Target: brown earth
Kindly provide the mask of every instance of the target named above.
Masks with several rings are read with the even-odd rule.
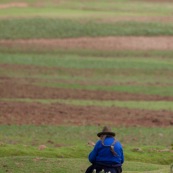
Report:
[[[8,3],[0,4],[0,9],[10,8],[15,7],[21,8],[28,7],[28,4],[24,2],[15,2],[11,3]]]
[[[41,49],[42,50],[46,49],[46,50],[67,49],[75,49],[106,50],[173,50],[173,36],[160,36],[156,37],[156,36],[151,37],[137,36],[131,36],[123,37],[125,36],[121,36],[117,37],[94,37],[96,38],[90,37],[91,38],[85,37],[75,38],[53,39],[30,39],[24,40],[20,39],[16,40],[0,40],[0,47],[6,47],[10,49],[15,48],[19,48],[23,50],[32,49],[37,50]]]
[[[110,107],[84,106],[77,106],[61,104],[57,103],[47,104],[43,104],[35,102],[29,103],[16,101],[12,102],[0,100],[0,124],[20,124],[29,124],[42,125],[40,124],[58,125],[62,124],[69,125],[71,124],[76,125],[98,125],[109,124],[117,126],[139,126],[154,127],[158,126],[160,127],[173,126],[173,112],[165,110],[156,111],[150,110],[130,109],[126,108]],[[26,79],[18,78],[5,78],[0,77],[0,98],[27,98],[38,99],[42,98],[51,99],[84,99],[107,100],[156,100],[173,100],[173,98],[169,97],[154,96],[148,95],[111,92],[81,90],[79,90],[56,88],[41,87],[33,85],[31,81]]]
[[[138,2],[141,1],[141,2],[161,2],[161,3],[165,3],[165,2],[172,2],[172,0],[136,0]],[[133,1],[133,0],[132,0]],[[134,1],[135,1],[135,0]]]
[[[160,126],[158,127],[173,126],[173,116],[172,112],[161,110],[163,111],[154,111],[131,109],[126,108],[110,107],[82,106],[74,106],[61,104],[57,104],[46,105],[38,103],[30,103],[14,102],[16,103],[10,102],[0,102],[0,106],[1,110],[0,115],[0,124],[9,124],[7,125],[16,124],[20,125],[24,124],[45,125],[49,124],[50,125],[59,125],[63,124],[70,125],[104,125],[108,124],[116,126],[140,126],[153,127]]]

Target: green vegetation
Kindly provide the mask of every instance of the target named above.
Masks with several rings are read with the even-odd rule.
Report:
[[[143,35],[148,36],[173,35],[173,24],[171,23],[163,24],[159,23],[135,22],[122,22],[108,23],[89,21],[83,21],[69,20],[49,18],[45,19],[46,18],[32,18],[28,19],[0,19],[0,39],[19,39],[42,38],[58,38],[81,37],[86,37],[84,36],[90,37],[113,36],[133,36],[131,35],[139,36]]]
[[[82,90],[83,89],[91,91],[97,90],[103,91],[122,92],[140,94],[154,95],[167,96],[173,96],[172,84],[173,60],[170,56],[171,56],[171,52],[166,54],[164,58],[160,57],[152,57],[152,52],[150,58],[146,58],[142,53],[144,52],[138,53],[139,57],[133,56],[133,52],[129,52],[127,55],[123,53],[119,52],[118,57],[112,55],[112,53],[110,57],[106,54],[101,57],[97,57],[97,55],[93,55],[81,53],[75,55],[75,52],[71,55],[67,53],[60,52],[60,54],[49,54],[38,54],[14,53],[16,54],[2,53],[0,55],[0,64],[18,65],[22,65],[24,68],[17,68],[14,73],[14,69],[7,68],[3,68],[3,65],[0,71],[0,76],[4,76],[20,78],[26,77],[29,78],[37,79],[37,82],[33,82],[32,85],[36,85],[40,87],[61,88]],[[160,109],[164,108],[170,108],[170,103],[165,107],[166,102],[159,102]],[[143,102],[141,107],[147,108],[147,104]],[[32,66],[33,71],[31,71],[29,66]],[[157,106],[153,109],[158,109]],[[133,107],[133,103],[131,103],[132,108]],[[109,105],[113,103],[107,103]],[[162,107],[161,104],[165,104]],[[54,70],[51,68],[54,67]]]
[[[97,141],[96,135],[98,131],[99,127],[87,126],[78,127],[76,126],[26,126],[1,126],[1,131],[0,136],[1,140],[0,149],[0,157],[8,156],[33,156],[37,157],[58,158],[86,158],[92,147],[86,145],[89,140]],[[134,161],[134,160],[142,162],[160,164],[170,164],[172,160],[172,154],[169,150],[172,142],[170,138],[173,128],[116,128],[117,136],[124,146],[126,161]],[[37,148],[41,145],[46,145],[47,148],[40,150]],[[144,147],[145,143],[148,145]],[[158,139],[161,138],[162,140]]]
[[[25,172],[27,173],[33,171],[46,172],[62,172],[69,173],[74,170],[79,173],[84,171],[89,165],[87,158],[88,153],[91,151],[92,147],[86,145],[89,140],[97,141],[96,133],[100,130],[100,127],[86,126],[77,127],[79,126],[43,126],[9,126],[1,125],[0,130],[0,160],[1,172],[11,171],[18,172]],[[173,128],[113,128],[113,130],[117,132],[117,138],[123,142],[126,161],[123,167],[123,172],[128,173],[133,171],[137,172],[150,171],[153,173],[158,173],[159,171],[168,172],[169,168],[169,165],[172,161],[172,154],[170,151],[170,147],[171,141],[170,137],[172,133]],[[45,145],[46,149],[39,150],[39,145]],[[73,165],[73,167],[69,167],[68,165]]]
[[[107,1],[105,0],[84,1],[80,0],[70,1],[64,0],[60,2],[52,1],[54,0],[48,1],[45,0],[40,2],[39,0],[35,1],[29,0],[25,0],[26,4],[27,2],[28,7],[24,8],[16,8],[14,7],[10,9],[1,9],[0,13],[1,17],[22,17],[27,18],[25,17],[41,16],[45,17],[48,16],[74,18],[72,17],[81,18],[87,17],[90,18],[92,17],[98,19],[103,18],[107,18],[119,16],[171,16],[173,7],[171,2],[162,3],[148,2],[143,1],[125,0],[116,0],[118,1],[110,0]],[[4,1],[6,0],[2,0],[1,3],[6,3],[11,2],[10,0]],[[19,2],[21,1],[16,1]]]
[[[84,69],[100,69],[102,70],[107,69],[111,70],[116,69],[124,70],[125,69],[137,69],[141,70],[145,69],[146,71],[149,70],[155,71],[156,70],[173,70],[173,59],[171,58],[165,59],[167,58],[152,58],[152,57],[148,59],[143,56],[136,58],[138,57],[125,57],[121,56],[117,58],[116,56],[106,57],[100,57],[102,58],[91,56],[86,56],[85,54],[85,58],[82,58],[82,56],[66,54],[62,55],[63,54],[57,55],[59,54],[22,54],[16,53],[18,54],[1,53],[0,56],[0,63],[3,64],[18,64],[27,65],[40,66],[59,67],[70,68],[79,69],[77,68]]]
[[[116,91],[129,93],[144,94],[152,95],[169,96],[173,96],[172,86],[161,87],[157,86],[133,86],[135,85],[129,86],[120,85],[114,86],[93,86],[95,85],[89,86],[84,86],[76,84],[70,84],[54,83],[48,84],[50,83],[42,84],[37,84],[44,87],[63,88],[70,89],[80,89],[89,90],[106,91]]]
[[[17,8],[17,7],[1,9],[0,12],[0,39],[17,39],[24,38],[22,39],[35,38],[56,38],[81,37],[87,36],[91,37],[102,36],[129,36],[133,35],[138,36],[152,36],[169,35],[173,35],[173,25],[171,22],[167,22],[166,18],[169,16],[171,17],[173,8],[171,3],[156,3],[140,1],[111,1],[100,1],[96,0],[91,2],[89,1],[79,1],[72,1],[74,2],[66,1],[61,1],[60,3],[56,3],[53,1],[38,2],[28,1],[26,2],[28,6],[24,8]],[[140,17],[157,17],[159,16],[164,19],[157,21],[151,19],[147,21],[140,19]]]
[[[25,156],[27,157],[10,157],[0,158],[0,162],[1,170],[0,172],[5,173],[3,172],[11,171],[19,173],[19,172],[26,173],[34,172],[38,172],[40,173],[44,172],[57,173],[69,173],[75,171],[73,172],[83,173],[85,169],[88,165],[87,161],[84,159],[66,159],[59,159],[51,158],[35,157],[31,156],[33,157]],[[164,166],[153,166],[153,169],[157,170],[158,169],[162,169],[167,168]]]
[[[163,24],[157,23],[125,22],[105,23],[101,22],[101,23],[90,21],[83,22],[70,20],[55,19],[35,18],[30,19],[6,19],[0,20],[0,39],[18,39],[23,38],[21,39],[36,38],[61,38],[78,37],[82,37],[89,36],[87,37],[110,36],[129,36],[134,35],[138,36],[145,35],[151,36],[162,35],[173,35],[173,24],[171,23]]]
[[[69,100],[63,99],[34,99],[24,98],[26,99],[14,98],[10,99],[6,98],[1,98],[0,101],[1,102],[5,101],[10,102],[20,102],[25,103],[23,102],[30,103],[40,103],[44,104],[59,103],[67,104],[71,105],[84,106],[94,106],[107,107],[111,107],[115,106],[116,107],[120,107],[134,109],[153,110],[168,110],[173,111],[173,102],[169,101],[170,102],[166,101],[113,101],[105,100],[107,101],[89,100],[75,100],[67,99]]]
[[[9,171],[18,172],[28,173],[33,171],[33,167],[34,169],[35,172],[41,172],[62,173],[66,173],[75,172],[82,173],[84,172],[86,167],[90,165],[89,164],[85,159],[58,159],[53,158],[33,157],[7,157],[3,158],[0,158],[0,160],[1,172],[5,172]],[[168,166],[152,164],[136,162],[126,162],[123,167],[124,173],[132,172],[132,171],[136,173],[143,171],[153,171],[150,173],[156,173],[159,171],[166,172],[170,171]]]
[[[43,144],[51,148],[58,147],[63,147],[70,146],[68,147],[79,146],[86,146],[89,140],[94,141],[98,139],[96,135],[101,128],[100,126],[44,126],[24,125],[20,126],[14,125],[9,126],[7,125],[0,125],[0,139],[3,145],[4,144],[27,145],[36,147]],[[173,142],[171,137],[172,133],[172,127],[165,128],[157,127],[150,128],[144,127],[127,127],[129,128],[123,127],[113,127],[112,130],[114,130],[118,139],[127,147],[133,147],[154,146],[170,147]]]

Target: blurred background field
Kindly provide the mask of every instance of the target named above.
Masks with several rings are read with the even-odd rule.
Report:
[[[37,1],[29,0],[21,1],[1,0],[0,5],[0,165],[2,173],[7,172],[36,172],[83,173],[89,165],[87,157],[92,148],[86,144],[89,140],[97,141],[96,135],[104,125],[110,125],[123,145],[125,156],[124,173],[170,173],[170,166],[173,162],[173,93],[172,89],[173,85],[172,79],[173,69],[173,2],[169,0],[116,0],[97,0],[87,1],[79,0],[69,1],[65,0]]]

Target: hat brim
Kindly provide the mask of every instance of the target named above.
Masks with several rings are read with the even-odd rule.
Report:
[[[99,137],[102,135],[115,136],[115,133],[113,132],[101,132],[96,135]]]

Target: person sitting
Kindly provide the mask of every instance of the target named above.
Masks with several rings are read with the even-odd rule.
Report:
[[[88,167],[85,173],[92,173],[95,169],[97,173],[104,171],[105,173],[109,172],[110,173],[121,173],[122,171],[122,164],[124,163],[124,159],[123,148],[121,144],[115,137],[115,133],[111,131],[111,129],[106,126],[102,128],[104,129],[96,135],[100,138],[95,144],[92,142],[89,143],[89,144],[94,146],[93,150],[90,153],[88,157],[89,161],[93,164],[92,165]]]

